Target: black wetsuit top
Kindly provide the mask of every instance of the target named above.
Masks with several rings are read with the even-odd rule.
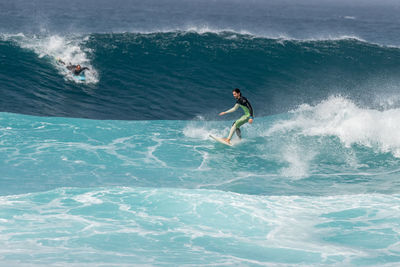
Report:
[[[76,69],[76,65],[70,65],[66,67],[68,68],[67,69],[71,70],[73,73],[73,74],[77,76],[80,75],[81,72],[85,70],[86,70],[90,69],[86,67],[81,68],[78,72]]]
[[[253,111],[252,107],[250,103],[247,99],[247,98],[242,96],[235,102],[238,104],[242,106],[243,109],[243,106],[247,108],[251,117],[253,117]]]

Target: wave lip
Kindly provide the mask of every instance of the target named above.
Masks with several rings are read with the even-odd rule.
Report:
[[[51,35],[46,34],[28,35],[23,33],[13,34],[0,34],[2,40],[10,40],[21,41],[21,46],[28,48],[37,48],[38,54],[43,56],[45,50],[53,50],[60,44],[66,45],[72,43],[72,39],[78,39],[87,40],[88,36],[99,35],[114,36],[131,34],[134,35],[176,34],[192,34],[194,33],[199,35],[214,34],[218,35],[222,37],[231,38],[235,36],[243,38],[259,38],[276,40],[297,41],[327,41],[350,40],[356,40],[362,42],[379,45],[379,44],[365,40],[365,39],[353,34],[318,34],[312,37],[302,38],[295,37],[283,32],[279,33],[265,34],[253,32],[246,30],[237,30],[230,28],[219,28],[204,25],[200,26],[188,26],[176,28],[169,28],[145,31],[138,30],[115,32],[94,33],[84,34]],[[43,42],[40,44],[39,38]],[[76,47],[71,47],[71,49],[76,49]],[[43,46],[40,49],[39,46]]]

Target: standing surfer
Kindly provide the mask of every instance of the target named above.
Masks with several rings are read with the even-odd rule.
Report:
[[[248,121],[251,125],[253,121],[253,111],[252,107],[250,103],[246,98],[242,96],[240,90],[237,88],[233,90],[233,96],[236,100],[236,103],[234,107],[226,111],[219,114],[221,116],[235,111],[240,107],[244,110],[244,115],[234,122],[232,126],[228,137],[223,139],[230,144],[230,141],[235,131],[239,138],[241,138],[241,134],[240,127]]]

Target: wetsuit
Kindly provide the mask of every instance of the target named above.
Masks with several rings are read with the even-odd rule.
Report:
[[[69,70],[75,75],[78,76],[83,72],[81,71],[88,70],[90,69],[86,67],[81,68],[78,72],[76,69],[76,66],[78,65],[71,65],[71,64],[70,62],[68,66],[65,67]],[[66,65],[65,62],[60,59],[57,59],[57,61],[64,65]]]
[[[83,72],[81,71],[88,70],[90,69],[86,67],[81,68],[78,72],[76,69],[76,65],[71,65],[67,66],[67,69],[71,71],[72,71],[73,74],[77,76],[78,76]]]
[[[239,128],[244,124],[249,121],[250,118],[253,119],[253,110],[251,105],[249,101],[245,97],[241,96],[236,102],[235,106],[228,110],[224,112],[227,113],[231,113],[235,111],[240,107],[244,110],[244,115],[234,122],[230,131],[228,138],[229,140],[232,138],[233,134],[235,131],[239,138],[241,138],[241,133]]]

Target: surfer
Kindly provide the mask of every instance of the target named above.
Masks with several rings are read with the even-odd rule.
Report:
[[[81,65],[77,64],[79,65],[72,65],[70,62],[69,65],[66,66],[67,69],[71,71],[74,75],[79,76],[83,71],[88,70],[90,69],[86,67],[84,67],[82,69]],[[65,62],[64,62],[60,59],[58,59],[58,63],[59,62],[64,65],[66,65]]]
[[[240,107],[242,108],[245,114],[233,123],[228,137],[223,139],[230,144],[230,141],[235,131],[240,140],[241,134],[240,127],[248,121],[251,125],[253,121],[253,111],[252,107],[250,103],[246,98],[242,96],[240,90],[237,88],[233,90],[233,96],[236,100],[236,103],[234,107],[226,111],[219,114],[221,116],[235,111]]]

